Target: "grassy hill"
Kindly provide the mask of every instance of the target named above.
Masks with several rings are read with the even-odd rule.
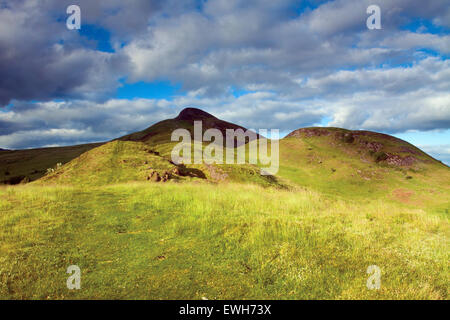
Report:
[[[85,153],[37,181],[38,184],[64,184],[96,186],[137,181],[147,181],[148,183],[181,182],[193,181],[214,183],[227,181],[255,183],[265,186],[282,186],[276,183],[276,178],[260,175],[258,167],[250,165],[209,165],[205,164],[191,165],[177,165],[172,162],[167,151],[173,147],[174,143],[166,143],[153,148],[148,144],[141,142],[116,140],[93,149]]]
[[[305,128],[296,130],[280,141],[280,170],[276,176],[262,176],[257,165],[174,164],[169,157],[175,143],[169,140],[174,128],[193,130],[193,120],[203,120],[203,131],[209,128],[243,128],[216,118],[200,110],[188,108],[175,118],[160,122],[142,131],[102,144],[69,147],[0,152],[0,164],[7,164],[7,177],[28,176],[32,183],[0,187],[0,271],[0,298],[37,299],[99,298],[136,299],[343,299],[448,299],[449,283],[449,251],[450,169],[417,148],[399,139],[378,133],[331,128]],[[81,267],[83,289],[71,291],[66,288],[66,268],[73,263]],[[377,265],[382,269],[381,290],[368,290],[366,286],[368,265]]]
[[[41,179],[39,183],[81,184],[98,185],[136,181],[163,182],[167,181],[176,182],[190,181],[207,182],[233,182],[254,183],[264,186],[289,187],[305,187],[325,194],[358,200],[363,200],[368,197],[417,205],[440,208],[449,193],[450,169],[411,144],[389,135],[366,131],[353,131],[337,128],[305,128],[294,131],[285,138],[280,140],[280,170],[276,177],[261,176],[256,165],[187,165],[182,168],[171,162],[171,151],[178,142],[169,141],[172,131],[178,128],[185,128],[193,134],[194,120],[201,120],[203,124],[203,132],[210,128],[217,128],[224,133],[226,128],[247,130],[240,126],[228,123],[198,109],[186,108],[175,118],[162,121],[142,131],[119,138],[87,152],[56,171]],[[192,153],[201,151],[192,149]],[[210,144],[204,143],[202,148]]]
[[[368,198],[374,198],[387,201],[394,201],[420,207],[431,206],[440,207],[444,202],[448,207],[450,190],[450,171],[448,167],[407,142],[388,135],[364,131],[352,131],[335,128],[305,128],[293,132],[280,142],[280,167],[279,176],[287,178],[295,184],[314,189],[327,194],[362,201]]]
[[[48,168],[52,168],[58,163],[64,164],[79,156],[85,152],[103,144],[101,143],[95,143],[91,144],[88,144],[64,147],[56,147],[21,150],[0,150],[0,184],[17,184],[22,181],[27,182],[42,178],[46,173]]]

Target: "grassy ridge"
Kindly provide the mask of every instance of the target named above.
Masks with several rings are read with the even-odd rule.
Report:
[[[31,185],[0,188],[0,298],[66,299],[71,298],[104,298],[199,299],[203,297],[211,299],[260,299],[388,298],[448,299],[449,224],[447,215],[438,215],[423,209],[376,200],[358,201],[334,199],[315,192],[297,190],[288,191],[251,185],[231,184],[214,185],[204,184],[164,184],[131,183],[90,188],[38,186]],[[66,289],[66,268],[73,263],[79,265],[82,271],[82,289],[77,291]],[[378,292],[366,289],[367,266],[376,264],[382,269],[381,288]]]

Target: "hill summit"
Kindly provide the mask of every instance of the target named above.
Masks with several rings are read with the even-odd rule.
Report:
[[[226,132],[226,129],[231,129],[235,130],[240,129],[246,131],[247,129],[239,125],[222,120],[200,109],[188,107],[184,109],[174,118],[161,121],[141,131],[127,135],[123,137],[119,138],[119,140],[126,141],[141,141],[150,144],[158,144],[170,141],[171,133],[177,129],[185,129],[191,132],[192,136],[194,135],[194,121],[202,121],[202,133],[209,129],[219,129],[225,136]]]
[[[182,120],[191,121],[200,120],[213,119],[217,119],[217,118],[210,114],[200,109],[194,108],[189,107],[182,110],[179,114],[175,119],[176,120]]]

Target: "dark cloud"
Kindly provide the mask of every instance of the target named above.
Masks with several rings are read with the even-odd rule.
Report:
[[[57,98],[78,98],[82,97],[95,99],[104,98],[113,92],[118,85],[117,79],[127,70],[127,58],[119,54],[112,54],[93,50],[83,47],[82,40],[76,31],[69,31],[65,25],[65,20],[61,21],[54,20],[52,13],[46,2],[28,1],[8,1],[0,11],[0,105],[7,105],[12,99],[23,100],[49,100]]]

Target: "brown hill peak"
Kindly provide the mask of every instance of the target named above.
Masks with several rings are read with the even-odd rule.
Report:
[[[178,120],[184,120],[189,121],[200,120],[213,119],[217,119],[217,118],[210,114],[202,110],[195,108],[184,108],[175,119]]]

